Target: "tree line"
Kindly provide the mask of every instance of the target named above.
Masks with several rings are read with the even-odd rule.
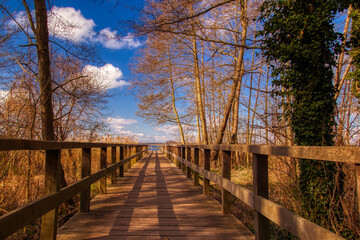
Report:
[[[162,125],[176,125],[178,129],[178,140],[182,143],[218,144],[229,143],[324,146],[359,146],[359,4],[355,1],[268,1],[226,0],[208,1],[165,0],[161,1],[147,1],[140,20],[134,24],[140,34],[146,34],[146,43],[139,51],[133,65],[134,79],[132,85],[139,99],[139,114],[149,122]],[[293,190],[300,191],[296,198],[301,206],[298,213],[310,220],[349,238],[359,235],[359,229],[356,225],[358,214],[352,203],[356,202],[354,195],[349,196],[348,190],[354,192],[356,187],[348,179],[354,179],[354,167],[340,164],[307,160],[285,159],[293,185]],[[233,160],[237,164],[249,165],[251,158],[235,156]],[[212,160],[218,159],[215,151]]]

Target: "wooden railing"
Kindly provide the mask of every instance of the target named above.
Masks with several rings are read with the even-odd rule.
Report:
[[[230,213],[231,197],[230,193],[255,210],[255,231],[256,239],[270,239],[269,220],[301,239],[344,239],[339,236],[297,215],[280,205],[268,200],[268,156],[272,155],[304,159],[310,159],[324,161],[329,161],[346,163],[355,165],[356,171],[358,202],[360,199],[360,149],[356,147],[327,147],[285,146],[250,145],[165,145],[163,148],[164,153],[181,169],[186,169],[187,176],[191,178],[191,172],[193,172],[194,185],[199,183],[199,174],[203,176],[203,195],[209,195],[210,180],[218,185],[222,190],[222,213]],[[253,192],[235,183],[230,180],[231,172],[231,154],[235,152],[248,153],[253,154]],[[220,156],[222,164],[222,177],[210,171],[210,150],[220,151]],[[202,152],[203,166],[199,166],[200,149]],[[358,205],[360,210],[360,201]]]
[[[111,178],[111,183],[115,183],[116,175],[116,170],[119,169],[119,174],[121,178],[124,174],[124,170],[129,167],[147,151],[147,145],[133,144],[118,144],[96,143],[70,142],[54,142],[11,139],[0,139],[0,151],[23,150],[45,150],[45,188],[46,196],[36,200],[9,213],[0,217],[0,239],[3,239],[42,216],[41,227],[41,239],[56,239],[57,226],[58,222],[58,206],[80,192],[80,212],[86,212],[90,210],[90,186],[100,179],[100,193],[106,193],[106,178],[109,174]],[[60,171],[61,149],[72,149],[75,148],[80,148],[82,152],[81,180],[60,190]],[[100,148],[100,166],[101,170],[91,175],[91,148]],[[111,157],[111,165],[107,167],[107,157],[109,153]],[[136,154],[129,156],[134,150]],[[119,150],[119,154],[115,153]],[[115,158],[118,154],[119,158]]]

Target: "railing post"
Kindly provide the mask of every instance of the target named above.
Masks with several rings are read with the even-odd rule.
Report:
[[[357,187],[357,193],[358,205],[358,210],[360,215],[360,164],[355,164],[356,179]]]
[[[141,152],[139,150],[139,146],[136,146],[135,149],[136,150],[135,153],[138,154],[136,153]],[[140,156],[139,154],[136,158],[136,161],[134,162],[138,162],[140,160]]]
[[[181,158],[185,159],[186,161],[186,148],[185,147],[181,147]],[[185,164],[183,163],[181,163],[181,167],[182,171],[185,171]]]
[[[208,149],[203,149],[203,157],[204,169],[210,171],[210,150]],[[204,177],[203,178],[203,195],[209,196],[210,194],[210,181]]]
[[[254,194],[263,197],[267,199],[268,197],[268,155],[253,154],[253,176]],[[270,239],[269,220],[261,214],[255,211],[255,238],[258,240],[266,240]]]
[[[169,158],[172,163],[174,160],[173,155],[172,157],[173,150],[173,146],[170,146],[169,149]]]
[[[181,147],[177,147],[177,156],[181,157]],[[179,168],[177,169],[181,169],[181,162],[177,160],[177,165],[175,165]]]
[[[83,148],[82,151],[82,160],[81,177],[82,179],[86,177],[91,175],[91,148]],[[80,212],[88,212],[90,209],[90,185],[87,189],[80,193]]]
[[[220,150],[222,165],[222,177],[226,179],[231,179],[231,151]],[[223,189],[222,190],[222,212],[223,214],[227,214],[231,213],[230,209],[231,205],[231,195],[227,190]]]
[[[56,192],[60,190],[60,166],[61,150],[46,150],[45,163],[45,194],[47,195]],[[51,239],[56,239],[57,228],[58,220],[58,208],[56,208],[42,216],[41,227],[40,239],[44,240]]]
[[[104,148],[100,148],[100,169],[103,169],[107,167],[107,149],[105,146]],[[100,180],[100,193],[102,194],[106,194],[106,188],[107,176],[106,175],[101,179]]]
[[[131,147],[131,152],[130,156],[135,154],[136,152],[136,147],[134,146]],[[136,162],[136,158],[132,158],[131,161],[131,166],[133,166]]]
[[[112,147],[110,148],[111,150],[111,162],[112,164],[116,163],[116,147]],[[111,184],[115,184],[116,182],[116,170],[110,173],[111,179]]]
[[[194,148],[194,150],[193,161],[195,165],[199,166],[199,150],[198,148]],[[193,181],[194,183],[194,185],[199,185],[199,173],[195,171],[193,171],[194,175]]]
[[[124,153],[125,159],[128,158],[129,154],[128,153],[128,146],[125,146],[124,149]],[[128,163],[125,163],[124,166],[124,172],[127,172],[128,168]]]
[[[128,146],[127,152],[129,158],[132,154],[132,147],[130,146]],[[127,170],[130,169],[131,169],[132,165],[132,159],[130,159],[130,160],[127,164]]]
[[[191,149],[192,148],[188,147],[186,149],[186,160],[190,162],[191,162]],[[187,166],[186,169],[186,174],[187,178],[191,178],[191,168]]]
[[[120,149],[119,156],[121,162],[124,158],[124,147],[122,146],[120,146]],[[124,166],[122,163],[119,167],[119,176],[122,177],[124,176]]]

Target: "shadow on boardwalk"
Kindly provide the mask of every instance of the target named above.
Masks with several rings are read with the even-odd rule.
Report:
[[[91,211],[87,213],[79,213],[69,221],[59,230],[58,239],[176,239],[254,239],[253,235],[232,215],[222,215],[220,205],[211,198],[202,196],[200,188],[193,185],[164,155],[154,152],[141,160],[126,173],[124,178],[119,178],[117,183],[109,187],[107,194],[96,196],[91,203]]]

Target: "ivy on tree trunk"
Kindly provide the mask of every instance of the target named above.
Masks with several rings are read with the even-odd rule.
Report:
[[[276,94],[285,96],[292,101],[281,103],[286,105],[286,117],[290,118],[290,122],[295,136],[294,141],[295,145],[310,146],[333,146],[334,129],[335,123],[334,116],[335,102],[334,98],[335,88],[332,82],[333,74],[332,69],[335,65],[335,54],[340,34],[335,33],[333,21],[336,13],[344,9],[348,2],[342,1],[322,1],[318,0],[304,1],[297,1],[288,0],[284,1],[265,1],[260,9],[261,13],[260,19],[263,23],[263,30],[259,32],[264,38],[264,44],[263,53],[269,62],[277,62],[276,68],[273,65],[273,84],[277,90]],[[319,161],[302,159],[300,163],[300,172],[299,185],[301,190],[303,215],[311,221],[328,228],[332,226],[331,219],[341,219],[342,213],[338,203],[340,198],[342,186],[341,182],[342,174],[334,162]]]

